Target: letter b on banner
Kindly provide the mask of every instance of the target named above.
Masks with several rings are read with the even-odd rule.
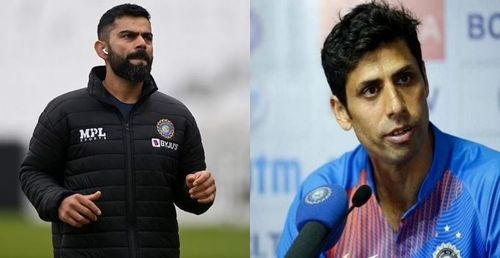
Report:
[[[500,13],[494,13],[490,16],[485,15],[477,13],[473,13],[468,15],[468,32],[469,38],[474,39],[483,39],[489,35],[495,39],[500,39]]]

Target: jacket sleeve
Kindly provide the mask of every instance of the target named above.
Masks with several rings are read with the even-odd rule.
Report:
[[[40,116],[32,137],[30,141],[28,153],[21,165],[19,172],[19,178],[23,192],[24,192],[29,200],[35,207],[41,219],[47,221],[58,221],[58,208],[63,199],[74,193],[62,187],[63,183],[63,171],[66,148],[65,135],[53,128],[45,110]]]
[[[190,197],[189,190],[186,184],[185,179],[188,174],[207,169],[206,168],[204,151],[199,130],[193,117],[190,116],[185,129],[185,142],[181,151],[181,156],[179,166],[179,172],[176,180],[175,195],[175,204],[181,209],[185,211],[199,215],[207,211],[211,207],[213,203],[205,204],[199,203]]]

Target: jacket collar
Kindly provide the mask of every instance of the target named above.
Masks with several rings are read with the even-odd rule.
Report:
[[[89,80],[87,88],[89,95],[93,96],[104,102],[109,103],[109,97],[110,93],[105,89],[102,82],[105,78],[106,70],[105,66],[96,66],[91,69],[89,76]],[[142,92],[140,97],[138,103],[143,101],[156,91],[159,90],[152,76],[148,74],[148,76],[144,82]]]

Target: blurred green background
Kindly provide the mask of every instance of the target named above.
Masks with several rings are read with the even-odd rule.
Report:
[[[216,257],[239,258],[249,258],[249,229],[232,226],[189,227],[181,226],[180,232],[181,244],[181,258],[209,258]],[[20,213],[9,211],[0,211],[0,258],[52,258],[51,234],[50,225],[34,223],[23,217]]]

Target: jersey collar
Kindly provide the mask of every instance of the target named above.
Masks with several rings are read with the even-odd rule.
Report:
[[[404,218],[412,214],[417,207],[426,200],[433,191],[438,183],[441,179],[446,169],[447,169],[446,164],[449,159],[451,147],[446,135],[430,122],[428,122],[434,137],[433,158],[431,167],[426,176],[420,188],[417,199],[417,202],[408,209],[402,217]],[[366,162],[367,182],[369,186],[373,189],[374,195],[377,192],[374,180],[373,169],[366,149],[364,149],[364,153]]]

